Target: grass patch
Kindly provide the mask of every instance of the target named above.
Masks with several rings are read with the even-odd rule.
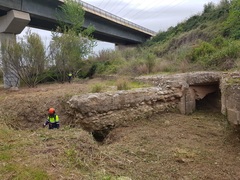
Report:
[[[99,93],[103,91],[104,89],[104,85],[100,84],[96,84],[92,86],[91,89],[91,93]]]
[[[137,88],[141,88],[147,87],[151,86],[143,82],[136,81],[132,81],[126,78],[120,78],[122,79],[118,79],[116,82],[117,90],[127,90]]]
[[[12,180],[23,180],[21,179],[28,180],[48,180],[50,179],[47,173],[48,172],[43,171],[36,167],[37,168],[31,167],[23,166],[15,164],[7,164],[1,167],[0,168],[0,177],[1,179],[5,179],[7,177]]]
[[[128,79],[118,79],[116,83],[117,89],[118,90],[126,90],[130,89],[130,83]]]

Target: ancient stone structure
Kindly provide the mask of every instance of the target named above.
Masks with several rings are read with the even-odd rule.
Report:
[[[221,110],[224,115],[226,115],[229,122],[234,125],[240,125],[240,73],[230,73],[232,74],[227,74],[223,75],[223,77],[221,83],[222,96],[221,98],[222,106]]]
[[[220,81],[221,77],[221,73],[215,72],[195,72],[193,73],[184,73],[180,74],[168,75],[150,76],[138,77],[137,80],[152,84],[152,85],[160,87],[176,87],[181,88],[182,94],[182,96],[179,103],[179,109],[182,114],[190,114],[195,111],[196,107],[196,100],[200,100],[202,99],[207,95],[214,92],[220,91],[219,86]]]
[[[90,131],[109,129],[127,124],[128,122],[142,117],[144,118],[153,114],[158,114],[169,111],[177,111],[183,114],[190,114],[196,110],[198,104],[204,104],[211,108],[216,108],[224,114],[226,114],[230,122],[234,124],[240,124],[240,86],[236,85],[236,81],[240,81],[240,75],[231,75],[232,79],[235,78],[234,85],[229,85],[229,78],[221,73],[217,72],[197,72],[193,73],[186,73],[171,75],[147,76],[135,78],[137,80],[152,84],[153,87],[124,91],[120,91],[101,93],[94,93],[77,96],[73,96],[68,102],[75,118],[75,124],[79,124],[84,128]],[[206,99],[204,103],[202,101]]]
[[[156,87],[139,89],[132,90],[101,93],[94,93],[77,96],[73,96],[68,102],[70,106],[74,111],[75,117],[75,124],[80,124],[86,129],[90,131],[102,129],[107,128],[112,128],[120,126],[126,124],[130,121],[149,116],[155,113],[163,112],[177,109],[178,102],[179,102],[182,95],[181,90],[177,88],[173,88],[169,87],[164,89]]]

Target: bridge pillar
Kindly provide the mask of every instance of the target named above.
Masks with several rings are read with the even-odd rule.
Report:
[[[20,34],[30,21],[30,15],[27,13],[22,12],[14,10],[10,10],[5,16],[0,17],[0,40],[1,44],[4,43],[10,44],[16,42],[16,34]],[[11,64],[7,62],[7,58],[2,51],[4,50],[1,47],[1,52],[2,54],[1,59],[3,71],[4,88],[17,87],[19,86],[20,82],[20,81],[15,69],[11,66]]]
[[[8,62],[8,59],[5,52],[4,51],[4,50],[1,46],[1,54],[2,52],[1,59],[3,71],[3,76],[4,88],[18,87],[20,82],[19,78],[16,72],[12,66],[11,63]],[[0,33],[0,38],[1,44],[3,43],[8,44],[12,44],[16,42],[16,35],[7,33]]]

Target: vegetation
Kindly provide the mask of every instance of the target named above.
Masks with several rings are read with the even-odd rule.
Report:
[[[211,3],[206,5],[202,14],[196,15],[165,32],[161,32],[143,46],[123,51],[103,51],[96,57],[87,56],[92,42],[88,42],[83,35],[79,35],[80,30],[78,25],[72,27],[64,26],[55,34],[50,47],[50,55],[46,56],[39,36],[30,32],[19,42],[9,45],[2,46],[3,55],[10,60],[9,68],[14,67],[18,74],[27,85],[34,86],[39,82],[55,80],[65,81],[65,72],[71,71],[80,78],[91,78],[83,83],[56,84],[41,84],[39,89],[31,88],[23,88],[17,92],[13,92],[0,88],[0,179],[50,180],[55,179],[117,180],[130,179],[146,179],[151,180],[160,179],[235,179],[240,176],[239,139],[239,132],[229,126],[224,116],[211,107],[206,102],[206,107],[194,113],[190,116],[168,113],[157,114],[129,122],[125,121],[123,127],[115,127],[101,144],[95,141],[91,133],[84,131],[74,117],[70,116],[67,101],[73,95],[112,89],[125,90],[132,88],[146,87],[146,85],[132,81],[128,78],[119,78],[112,81],[104,81],[97,78],[91,79],[95,73],[103,75],[116,74],[134,75],[149,74],[160,72],[171,72],[207,69],[224,70],[230,70],[240,67],[239,59],[240,45],[239,37],[238,18],[233,17],[239,13],[234,9],[239,8],[239,2],[235,0],[230,1],[224,0],[218,6]],[[46,117],[49,106],[55,107],[61,118],[61,129],[51,131],[40,128]],[[229,83],[235,83],[239,80],[230,79]],[[131,111],[122,112],[127,117]]]
[[[139,75],[163,72],[182,72],[200,70],[230,70],[239,69],[240,53],[240,42],[239,35],[240,31],[239,22],[239,11],[240,5],[238,0],[223,0],[217,5],[210,3],[206,4],[202,13],[194,15],[185,21],[180,23],[174,27],[170,27],[166,32],[160,32],[154,37],[142,46],[132,49],[128,49],[120,53],[116,51],[101,51],[98,56],[91,59],[97,66],[96,73],[103,74],[126,74],[135,76]]]
[[[63,100],[68,93],[72,95],[79,94],[88,93],[91,86],[95,84],[105,83],[110,85],[114,82],[106,82],[97,78],[93,78],[82,83],[61,84],[57,83],[53,84],[40,84],[38,88],[23,88],[16,92],[10,92],[1,88],[0,105],[0,180],[18,179],[35,180],[75,179],[94,180],[105,180],[142,179],[155,180],[160,178],[165,179],[235,179],[239,177],[240,164],[239,153],[239,133],[229,127],[224,116],[216,112],[207,104],[206,110],[198,111],[189,116],[172,113],[162,113],[132,121],[126,121],[122,127],[117,127],[110,132],[102,144],[95,141],[91,133],[83,130],[79,122],[68,116],[68,107],[66,107],[66,102],[69,98]],[[61,126],[59,130],[51,130],[40,128],[47,114],[47,108],[50,104],[54,106],[61,119]],[[128,117],[132,111],[123,111],[124,115]]]
[[[82,27],[84,20],[84,11],[79,3],[73,0],[67,0],[59,9],[57,16],[59,20],[59,26],[56,30],[56,32],[52,32],[52,40],[47,50],[44,47],[43,43],[38,34],[28,31],[25,36],[18,41],[11,40],[2,43],[1,50],[2,60],[0,64],[2,72],[8,72],[17,79],[21,79],[28,87],[35,87],[40,82],[53,81],[57,80],[63,82],[67,80],[66,76],[70,72],[76,75],[80,70],[84,63],[84,60],[89,54],[96,43],[92,40],[91,33],[95,30],[91,27],[84,29]],[[19,86],[19,81],[17,81],[11,86]]]
[[[31,33],[31,31],[28,31],[25,36],[24,38],[20,39],[20,41],[18,42],[14,42],[6,41],[2,43],[2,56],[5,58],[2,58],[3,67],[5,72],[7,71],[11,71],[13,76],[15,76],[16,79],[20,78],[26,85],[30,87],[34,87],[40,80],[41,82],[41,78],[45,78],[42,76],[46,62],[45,52],[43,43],[39,35],[34,33]],[[16,81],[17,84],[16,84],[12,86],[17,86],[19,82]]]
[[[80,70],[84,63],[83,60],[92,50],[92,48],[95,44],[91,37],[91,34],[94,30],[92,26],[90,26],[86,29],[83,29],[84,17],[85,13],[81,6],[78,2],[72,0],[68,0],[60,7],[60,11],[58,14],[59,22],[59,26],[57,32],[53,32],[52,35],[53,40],[50,45],[50,52],[51,60],[55,62],[57,74],[59,75],[58,79],[62,81],[66,81],[66,76],[68,72],[72,72],[74,74]],[[61,16],[62,12],[64,14]]]
[[[95,44],[91,36],[94,29],[90,27],[84,30],[82,27],[84,20],[84,11],[78,3],[72,0],[67,0],[58,13],[59,25],[57,32],[52,33],[52,41],[48,50],[43,49],[41,40],[34,34],[29,33],[21,42],[10,48],[5,47],[6,57],[12,59],[14,65],[19,66],[21,70],[25,69],[25,77],[22,81],[31,86],[35,86],[38,82],[56,81],[65,82],[68,71],[73,73],[74,77],[83,78],[91,78],[95,75],[108,75],[112,74],[132,76],[136,76],[163,72],[167,73],[192,71],[199,70],[235,70],[240,68],[240,36],[239,11],[240,5],[238,0],[221,0],[219,4],[209,3],[205,5],[202,13],[194,15],[185,21],[180,23],[164,32],[160,32],[154,37],[141,46],[120,51],[102,50],[99,54],[92,56],[91,51]],[[23,73],[15,73],[21,77]],[[21,58],[24,62],[19,63]],[[25,49],[21,48],[25,45]],[[8,67],[15,67],[10,65]],[[48,52],[47,56],[45,52]]]

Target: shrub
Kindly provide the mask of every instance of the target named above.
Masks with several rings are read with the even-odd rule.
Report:
[[[148,73],[152,73],[153,69],[155,65],[155,60],[156,58],[154,54],[152,53],[148,53],[146,59],[146,65],[148,69]]]
[[[216,51],[213,45],[207,42],[204,41],[200,43],[199,46],[193,49],[191,54],[191,58],[192,62],[194,62],[202,58],[206,58]]]
[[[98,93],[103,91],[104,87],[102,84],[94,84],[96,85],[92,86],[91,92],[94,93]]]
[[[176,70],[175,68],[176,68],[173,62],[173,61],[168,60],[164,59],[157,59],[154,67],[153,70],[154,73],[161,72],[172,72]]]
[[[118,90],[126,90],[130,89],[129,80],[128,80],[125,78],[121,79],[118,79],[116,83],[117,89]]]
[[[223,47],[223,46],[227,46],[227,40],[220,36],[219,36],[215,38],[211,41],[211,44],[215,47],[219,49]]]

